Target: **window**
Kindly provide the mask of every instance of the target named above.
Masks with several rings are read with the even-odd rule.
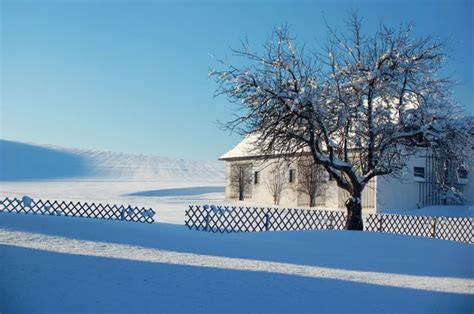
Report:
[[[290,169],[289,172],[289,182],[292,183],[293,183],[295,178],[294,175],[295,171],[294,169]]]
[[[458,178],[461,179],[467,179],[468,175],[468,171],[465,169],[459,169],[458,172]]]
[[[259,182],[259,171],[255,171],[254,174],[254,184],[258,184]]]
[[[414,167],[414,176],[415,178],[419,178],[424,179],[425,177],[425,168],[423,167]]]

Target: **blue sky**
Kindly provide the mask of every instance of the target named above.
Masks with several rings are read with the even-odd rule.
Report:
[[[228,60],[233,60],[229,47],[238,47],[239,40],[246,36],[254,47],[258,47],[267,37],[275,25],[289,24],[299,43],[325,39],[323,14],[331,25],[339,28],[350,9],[357,9],[364,18],[367,31],[374,31],[381,19],[385,24],[396,26],[402,22],[415,21],[417,35],[428,35],[447,40],[451,57],[446,70],[462,83],[454,90],[456,98],[466,105],[470,114],[474,113],[474,23],[473,1],[210,1],[95,1],[91,0],[15,1],[1,0],[1,9],[1,85],[0,137],[5,139],[85,148],[167,156],[199,160],[214,160],[237,143],[240,138],[218,128],[215,121],[231,119],[234,108],[224,97],[214,98],[215,83],[207,77],[209,69],[217,66],[209,54]]]

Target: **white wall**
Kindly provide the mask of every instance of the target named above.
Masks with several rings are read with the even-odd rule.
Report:
[[[336,180],[331,180],[333,181],[328,181],[326,191],[326,208],[337,209],[340,207],[339,201],[339,197],[340,189],[337,185]]]
[[[377,178],[377,211],[381,212],[393,210],[413,209],[423,205],[420,202],[420,184],[414,176],[413,169],[415,167],[425,167],[425,159],[422,157],[414,157],[407,163],[407,167],[399,180],[389,176],[382,176]],[[463,185],[465,200],[464,205],[474,205],[474,171],[470,170],[468,174],[468,183]],[[427,169],[425,169],[425,174],[426,176]]]
[[[268,180],[269,177],[274,165],[275,160],[270,160],[265,162],[259,161],[254,161],[254,167],[253,171],[259,171],[259,183],[253,185],[252,196],[252,201],[260,204],[269,206],[273,205],[273,198],[267,186]],[[293,207],[297,206],[297,192],[295,191],[296,185],[296,171],[295,174],[295,182],[289,184],[289,169],[296,169],[296,167],[285,162],[283,167],[288,169],[284,173],[283,178],[287,185],[286,189],[282,193],[279,206],[289,206]]]
[[[275,160],[263,161],[254,159],[249,161],[253,163],[253,172],[258,171],[260,180],[258,184],[253,184],[252,189],[252,197],[247,198],[243,201],[254,203],[263,206],[274,206],[273,202],[273,198],[266,184],[266,182],[270,176]],[[279,206],[286,207],[308,207],[309,203],[309,197],[305,195],[302,195],[296,190],[298,182],[298,170],[296,164],[292,164],[284,163],[285,171],[284,180],[287,180],[287,187],[283,192],[281,197]],[[316,208],[325,209],[332,209],[337,210],[339,206],[339,189],[337,186],[335,181],[329,181],[326,186],[325,205],[317,205]],[[231,199],[231,198],[235,199],[235,194],[232,196],[229,176],[232,163],[236,162],[249,163],[248,159],[244,161],[235,160],[235,161],[226,161],[226,198]],[[293,169],[295,170],[293,183],[289,183],[289,169]]]
[[[401,209],[409,209],[418,208],[417,204],[419,200],[419,183],[413,180],[413,176],[411,172],[410,174],[402,177],[401,181],[395,178],[386,176],[378,177],[377,180],[377,212],[383,212],[388,210]]]
[[[376,195],[376,208],[363,208],[364,213],[381,212],[392,210],[409,209],[418,208],[419,199],[419,182],[414,179],[413,170],[414,166],[425,167],[425,159],[421,157],[415,157],[410,160],[400,180],[389,176],[376,177],[375,181]],[[253,171],[260,171],[260,182],[252,187],[252,196],[244,200],[263,206],[273,206],[273,199],[271,194],[265,185],[265,181],[272,169],[271,165],[273,161],[268,161],[264,162],[254,159],[239,162],[250,163],[254,164]],[[296,165],[290,165],[289,168],[295,169],[295,182],[289,185],[281,197],[280,206],[295,207],[304,207],[303,197],[295,191],[298,178],[297,169]],[[343,207],[339,202],[339,196],[340,190],[337,186],[335,181],[329,181],[326,188],[325,205],[315,207],[327,209],[337,209]],[[465,205],[474,205],[474,171],[470,170],[468,177],[468,184],[464,185]],[[231,163],[240,161],[228,161],[226,164],[226,198],[231,200],[230,185],[230,180],[229,178]],[[286,175],[287,180],[289,175],[287,170]]]
[[[383,176],[377,177],[377,197],[376,195],[377,203],[377,212],[383,212],[388,210],[401,209],[410,209],[417,208],[417,204],[419,200],[419,183],[414,179],[413,172],[413,167],[425,167],[425,158],[414,158],[407,163],[407,167],[404,171],[402,176],[398,179],[390,176]]]

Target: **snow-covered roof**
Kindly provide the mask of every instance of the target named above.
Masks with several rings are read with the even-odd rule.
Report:
[[[256,150],[255,149],[255,143],[257,139],[257,135],[251,134],[245,137],[242,141],[233,148],[219,158],[219,160],[224,160],[237,158],[252,157],[258,156],[258,154]]]
[[[252,134],[248,134],[242,141],[229,151],[220,157],[219,160],[227,160],[232,159],[247,158],[267,156],[272,156],[276,157],[282,154],[276,151],[273,153],[268,155],[259,150],[258,138],[258,134],[254,133]],[[297,150],[302,153],[310,151],[309,149],[302,148]]]

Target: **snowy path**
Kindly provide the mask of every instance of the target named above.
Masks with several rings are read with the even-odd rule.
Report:
[[[198,254],[175,252],[171,251],[137,246],[80,240],[41,234],[0,229],[0,244],[25,248],[34,249],[57,253],[88,256],[114,258],[126,260],[179,265],[259,272],[265,272],[315,278],[335,279],[377,285],[424,290],[428,291],[465,294],[474,294],[474,280],[470,279],[443,277],[419,276],[388,273],[345,270],[333,268],[311,266],[237,258],[233,258]]]

